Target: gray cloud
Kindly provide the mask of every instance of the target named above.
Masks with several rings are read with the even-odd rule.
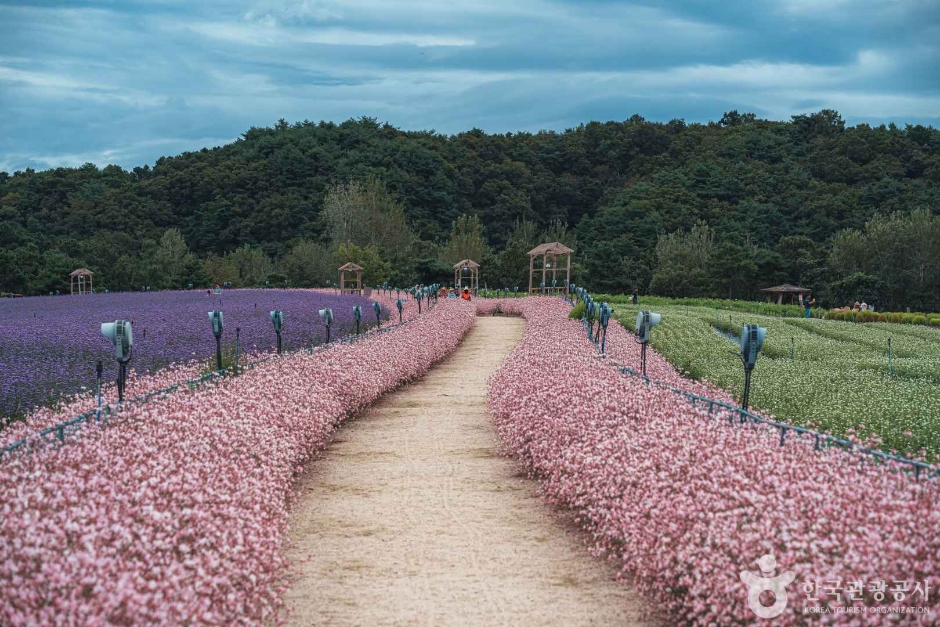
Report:
[[[561,129],[592,119],[624,119],[636,112],[652,120],[708,121],[735,107],[775,119],[825,107],[838,108],[850,122],[936,123],[940,97],[940,4],[929,0],[732,0],[720,3],[695,0],[617,2],[601,1],[408,0],[392,3],[381,0],[265,0],[234,2],[135,1],[123,3],[90,0],[83,2],[37,2],[0,5],[0,170],[112,162],[127,167],[153,162],[158,156],[230,141],[252,125],[269,125],[279,118],[340,120],[369,114],[406,129],[431,129],[452,134],[475,126],[490,131]]]

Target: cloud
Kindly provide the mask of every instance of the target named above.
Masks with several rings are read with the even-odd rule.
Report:
[[[338,46],[370,46],[409,45],[418,47],[441,46],[468,46],[476,43],[471,39],[442,35],[359,31],[337,28],[311,29],[286,28],[271,24],[251,24],[227,22],[190,23],[186,27],[203,36],[228,42],[258,46],[275,46],[282,47],[299,44],[320,44]]]
[[[368,114],[404,128],[454,133],[474,127],[495,132],[566,128],[591,119],[626,119],[635,112],[654,120],[708,121],[735,107],[777,119],[825,107],[837,108],[847,120],[901,123],[936,119],[940,102],[940,4],[933,0],[728,0],[720,6],[695,0],[519,0],[402,0],[206,0],[195,4],[178,0],[140,0],[127,2],[44,0],[5,6],[0,4],[0,163],[3,170],[78,164],[88,160],[134,167],[162,156],[227,141],[252,126],[269,125],[280,118],[341,120]]]

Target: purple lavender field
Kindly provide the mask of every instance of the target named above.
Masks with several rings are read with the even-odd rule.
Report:
[[[354,330],[353,306],[362,305],[363,329],[376,323],[369,299],[304,290],[227,290],[222,296],[201,291],[103,294],[80,296],[38,297],[0,300],[0,425],[37,407],[80,391],[82,387],[94,388],[96,361],[103,360],[105,380],[113,381],[117,371],[110,342],[100,334],[100,323],[127,318],[133,323],[134,345],[130,368],[138,373],[152,372],[170,364],[207,359],[215,355],[215,342],[207,312],[219,308],[224,314],[223,347],[230,351],[234,345],[235,331],[239,326],[242,352],[274,351],[276,338],[268,312],[278,308],[284,313],[283,350],[290,351],[324,342],[326,331],[317,310],[332,307],[335,316],[331,340]]]

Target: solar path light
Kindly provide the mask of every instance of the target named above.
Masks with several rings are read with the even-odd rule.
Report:
[[[115,358],[118,363],[118,372],[117,385],[119,402],[123,402],[126,379],[127,364],[131,358],[133,343],[133,335],[131,322],[124,320],[116,320],[114,323],[101,323],[101,334],[113,343]]]
[[[646,376],[647,347],[650,340],[651,332],[652,328],[660,324],[661,320],[661,315],[657,313],[652,313],[646,309],[638,312],[635,324],[636,334],[636,341],[641,344],[641,371],[643,376]]]
[[[281,355],[282,349],[282,341],[281,332],[283,324],[283,314],[281,310],[275,310],[270,312],[270,316],[276,333],[276,346],[277,354]]]
[[[751,375],[756,364],[757,358],[766,337],[767,329],[754,324],[747,324],[742,329],[740,344],[740,352],[745,371],[745,383],[742,401],[742,407],[746,410],[748,409],[751,384]]]
[[[223,312],[220,310],[214,310],[207,313],[208,314],[216,341],[217,349],[216,353],[217,359],[217,370],[222,370],[221,338],[223,331]]]
[[[377,321],[377,326],[381,326],[381,321],[380,316],[382,311],[381,306],[378,302],[373,302],[373,309],[375,313]]]

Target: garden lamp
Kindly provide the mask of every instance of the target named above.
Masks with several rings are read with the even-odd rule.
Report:
[[[742,407],[746,410],[748,409],[751,379],[752,372],[756,364],[757,358],[766,337],[767,329],[754,324],[747,324],[742,329],[740,343],[740,352],[745,371],[745,385],[742,400]]]
[[[641,372],[644,377],[646,376],[646,361],[647,347],[650,340],[651,329],[661,323],[661,315],[657,313],[652,313],[646,309],[638,312],[635,323],[636,335],[636,341],[641,344]]]
[[[603,339],[601,343],[601,354],[605,356],[607,328],[613,310],[606,302],[602,302],[599,309],[599,320],[600,324],[603,329]]]
[[[327,331],[326,342],[329,343],[330,341],[330,333],[331,327],[333,320],[333,314],[332,309],[326,308],[318,311],[320,317],[323,321],[326,326]]]
[[[223,331],[223,313],[220,309],[207,312],[212,326],[213,333],[215,337],[217,346],[217,370],[222,370],[221,339]]]
[[[402,322],[403,308],[403,301],[399,298],[396,302],[396,306],[398,310],[400,319],[400,323]]]
[[[353,311],[354,317],[356,324],[356,333],[358,336],[360,332],[361,310],[361,306],[353,306]]]
[[[281,354],[282,348],[281,332],[283,324],[283,314],[281,310],[275,310],[270,312],[270,316],[275,330],[277,340],[276,345],[277,354]]]
[[[133,347],[133,335],[131,322],[124,320],[117,320],[112,323],[101,323],[101,334],[110,340],[114,347],[115,358],[118,363],[118,377],[117,382],[119,402],[123,402],[124,392],[126,381],[126,372],[127,364],[130,360]]]
[[[381,321],[380,317],[382,309],[381,310],[381,305],[377,302],[373,302],[373,307],[377,320],[377,326],[381,326]]]

